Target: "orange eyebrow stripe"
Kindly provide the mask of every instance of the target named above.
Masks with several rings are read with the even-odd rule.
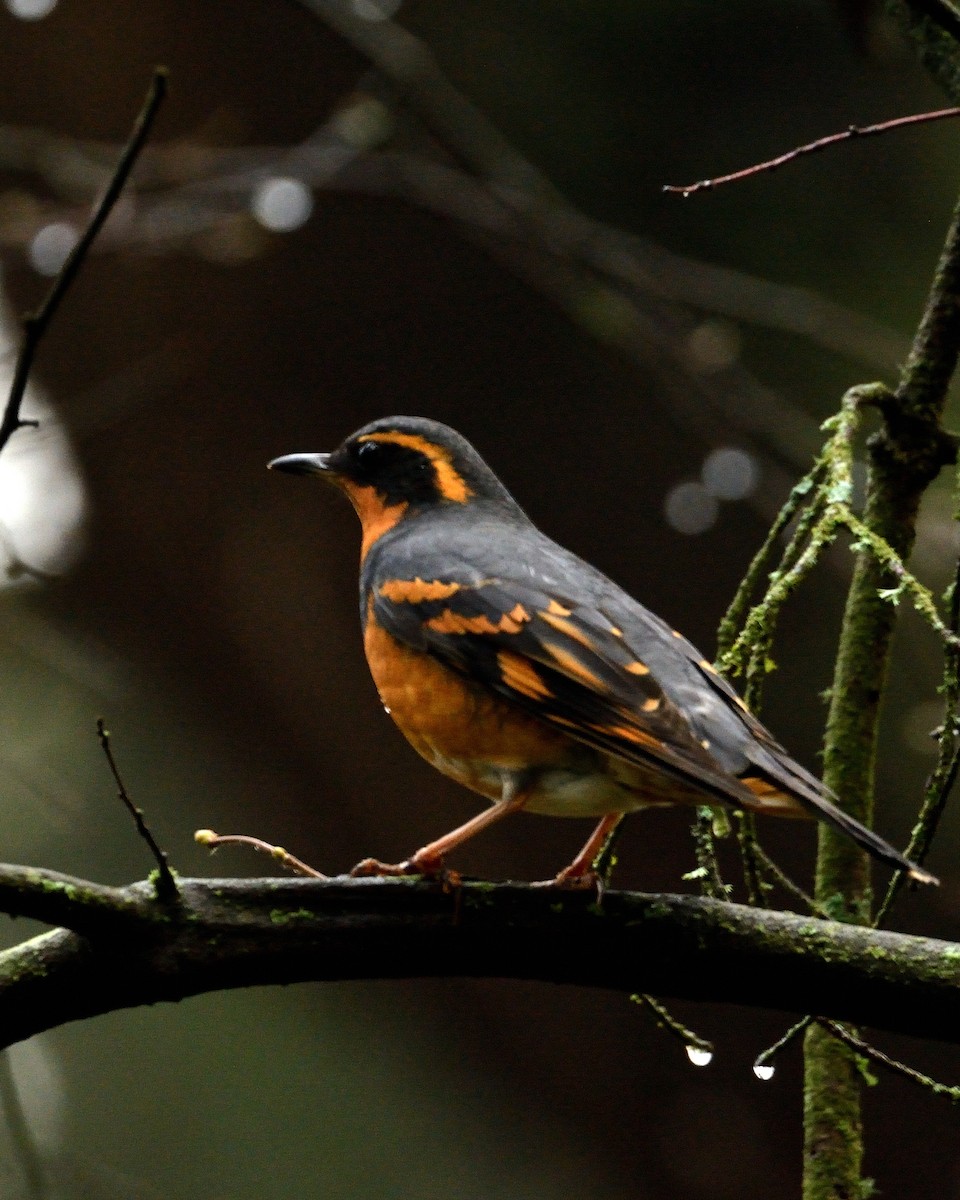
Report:
[[[595,649],[594,643],[590,639],[581,629],[572,622],[556,614],[548,606],[548,609],[539,611],[540,618],[558,632],[562,633],[590,649]]]
[[[544,648],[564,671],[568,675],[596,691],[603,692],[607,690],[601,680],[578,660],[574,654],[553,643],[544,642]]]
[[[552,693],[537,671],[528,660],[509,651],[500,651],[497,656],[497,663],[504,683],[519,693],[533,699],[540,699],[550,697]]]
[[[424,601],[441,600],[446,599],[460,590],[461,584],[454,582],[446,582],[437,580],[429,581],[417,577],[413,580],[391,579],[384,583],[379,590],[380,595],[391,601],[401,603],[419,603]]]
[[[458,503],[465,503],[474,493],[453,465],[450,451],[419,435],[405,434],[398,431],[384,432],[365,435],[358,440],[391,443],[412,449],[424,455],[434,468],[437,488],[443,498]]]

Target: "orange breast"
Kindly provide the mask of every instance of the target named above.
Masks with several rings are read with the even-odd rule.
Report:
[[[577,747],[568,737],[468,681],[428,655],[401,645],[381,628],[369,612],[364,639],[369,666],[383,705],[412,745],[430,764],[473,790],[494,799],[500,799],[502,784],[501,769],[509,771],[561,767],[577,754]]]

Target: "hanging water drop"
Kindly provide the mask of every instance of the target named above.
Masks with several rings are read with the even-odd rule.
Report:
[[[770,1080],[775,1073],[775,1069],[773,1065],[756,1062],[753,1067],[753,1071],[755,1075],[759,1080],[766,1081]]]
[[[705,1048],[687,1044],[685,1048],[688,1057],[691,1063],[696,1066],[701,1067],[707,1066],[713,1060],[713,1051]]]

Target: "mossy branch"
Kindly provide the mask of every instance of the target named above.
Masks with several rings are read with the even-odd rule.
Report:
[[[798,1011],[922,1036],[960,1042],[960,945],[687,896],[607,892],[600,906],[589,893],[565,893],[519,884],[468,884],[450,891],[428,882],[404,879],[336,879],[179,880],[176,899],[158,899],[153,880],[115,888],[32,868],[0,865],[0,910],[63,926],[0,954],[0,1041],[4,1046],[66,1022],[125,1008],[236,987],[324,980],[434,976],[496,977],[535,980]]]
[[[943,466],[957,461],[957,439],[941,427],[948,384],[955,371],[960,343],[960,208],[958,204],[910,355],[895,393],[878,383],[849,390],[839,413],[824,425],[830,436],[809,474],[796,486],[750,568],[720,628],[719,669],[746,676],[748,698],[759,697],[764,676],[772,666],[771,649],[780,611],[843,528],[852,533],[856,563],[841,627],[824,750],[824,779],[845,809],[866,825],[872,823],[874,776],[881,699],[884,693],[898,601],[905,596],[945,643],[944,687],[948,705],[938,764],[926,790],[923,808],[911,841],[913,856],[922,862],[960,767],[960,740],[957,723],[958,624],[955,589],[949,625],[931,594],[904,565],[913,545],[921,496]],[[804,1197],[813,1200],[857,1194],[861,1159],[858,1070],[854,1055],[818,1022],[806,1031],[805,1160]],[[842,920],[867,922],[871,903],[869,864],[863,851],[831,830],[821,827],[815,895],[817,906]],[[867,443],[870,468],[862,517],[853,509],[853,453],[863,411],[867,406],[880,411],[882,427]],[[760,602],[749,605],[766,572],[770,581]],[[781,539],[794,521],[794,531],[771,570]],[[885,916],[899,883],[895,879],[877,920]]]

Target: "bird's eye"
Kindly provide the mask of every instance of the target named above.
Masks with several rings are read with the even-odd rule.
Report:
[[[382,457],[382,446],[374,441],[366,441],[361,443],[354,448],[354,457],[357,463],[362,465],[367,470],[373,468]]]

